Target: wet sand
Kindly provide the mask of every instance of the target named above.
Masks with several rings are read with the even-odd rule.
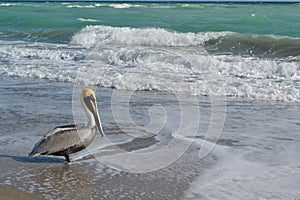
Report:
[[[70,164],[64,164],[62,159],[54,157],[37,157],[33,158],[24,156],[0,156],[0,172],[1,174],[0,181],[5,183],[40,195],[47,199],[106,199],[182,199],[185,190],[187,190],[189,185],[199,174],[202,169],[208,168],[208,164],[197,162],[196,157],[196,152],[191,151],[187,153],[174,163],[163,169],[148,173],[131,173],[115,170],[106,166],[91,158],[84,161],[75,161]],[[34,199],[35,195],[29,195],[26,199]],[[6,196],[9,198],[12,196]]]
[[[37,195],[30,193],[25,192],[18,189],[4,186],[0,185],[0,192],[1,200],[35,200],[42,200],[43,198]]]

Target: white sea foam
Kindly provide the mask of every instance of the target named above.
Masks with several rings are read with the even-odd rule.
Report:
[[[211,157],[216,161],[209,167],[203,170],[186,191],[183,199],[248,199],[276,199],[280,200],[291,199],[298,199],[300,193],[298,189],[300,182],[300,160],[298,159],[299,149],[299,136],[297,133],[299,126],[296,122],[299,116],[299,112],[294,106],[288,107],[284,104],[254,103],[251,107],[257,110],[249,109],[249,104],[244,102],[240,105],[235,101],[228,104],[226,111],[226,122],[223,128],[222,134],[212,152],[206,157],[202,159],[203,162]],[[194,138],[194,143],[202,149],[204,141],[210,142],[206,140],[198,138]],[[184,140],[191,140],[192,137],[188,137]]]
[[[37,59],[46,60],[71,60],[75,59],[76,56],[78,56],[79,52],[74,49],[68,49],[66,45],[58,45],[54,44],[54,45],[42,43],[31,45],[25,45],[27,44],[22,42],[16,43],[12,44],[14,45],[9,45],[9,42],[3,42],[4,44],[0,46],[0,56],[1,58],[16,59],[28,58],[34,60],[39,60]],[[46,46],[48,47],[46,48],[42,48]]]
[[[95,8],[98,6],[92,5],[68,5],[65,7],[70,8]]]
[[[15,6],[17,4],[11,3],[0,3],[0,7],[4,7]]]
[[[108,6],[113,8],[120,9],[130,8],[145,7],[143,5],[133,4],[121,3],[123,4],[109,4]]]
[[[98,22],[101,20],[92,19],[78,18],[77,19],[78,21],[87,22]]]
[[[120,4],[115,3],[113,4],[104,4],[97,3],[93,4],[86,5],[74,4],[62,4],[66,6],[66,8],[93,8],[104,7],[108,7],[118,9],[124,9],[133,8],[144,7],[143,5],[135,4],[120,3]]]
[[[144,28],[146,29],[123,27],[97,26],[87,26],[78,33],[73,36],[71,43],[74,44],[78,44],[88,48],[92,47],[96,45],[130,45],[153,46],[159,46],[180,47],[195,46],[204,44],[204,42],[231,34],[233,33],[228,32],[202,32],[197,34],[189,32],[190,33],[180,33],[168,31],[164,29],[156,28]]]
[[[32,45],[25,43],[12,43],[1,41],[0,56],[2,60],[0,67],[0,73],[15,76],[42,78],[53,80],[73,82],[78,81],[100,86],[128,90],[154,90],[192,95],[209,95],[239,97],[254,99],[300,102],[300,65],[297,60],[293,61],[281,59],[267,59],[229,55],[211,55],[206,52],[203,44],[210,40],[234,34],[226,32],[190,33],[181,33],[173,32],[163,29],[147,28],[149,29],[111,27],[107,26],[87,26],[74,35],[69,45],[63,45],[43,43],[36,43]],[[219,89],[223,86],[225,90]]]
[[[236,148],[224,147],[217,145],[211,153],[219,159],[215,166],[205,170],[190,186],[185,193],[185,199],[233,199],[254,199],[258,197],[262,199],[296,199],[299,197],[300,193],[298,189],[300,173],[299,164],[298,160],[290,160],[285,157],[285,155],[291,156],[290,151],[280,156],[272,156],[272,162],[276,162],[278,158],[280,164],[267,163],[269,162],[262,159],[258,156],[260,160],[251,161],[251,154],[248,153],[258,151],[251,147],[246,147],[242,149]],[[266,149],[262,149],[262,152],[256,152],[261,156],[268,153]],[[288,149],[291,147],[287,147],[284,149]],[[200,145],[203,142],[199,141]]]
[[[173,9],[179,7],[176,5],[166,5],[156,4],[152,4],[151,3],[150,8],[161,9]]]

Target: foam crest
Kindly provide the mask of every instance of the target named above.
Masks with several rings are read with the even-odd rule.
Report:
[[[78,21],[87,22],[98,22],[101,20],[92,19],[86,18],[88,19],[82,18],[77,18]]]
[[[144,6],[136,4],[132,4],[124,3],[122,4],[109,4],[109,7],[119,9],[131,8],[144,7]]]
[[[93,8],[106,7],[118,9],[124,9],[133,8],[144,7],[143,5],[135,4],[122,3],[118,4],[117,3],[109,4],[102,4],[98,3],[86,5],[84,4],[76,4],[70,5],[69,3],[67,4],[63,4],[61,5],[65,5],[66,8]]]
[[[0,45],[0,58],[4,58],[14,60],[20,59],[18,60],[24,59],[39,60],[43,61],[48,60],[74,60],[79,59],[79,57],[83,56],[78,50],[72,49],[68,49],[67,45],[49,44],[41,43],[37,43],[33,45],[27,45],[27,43],[21,42],[17,42],[11,45],[10,42],[2,42],[2,45]],[[45,49],[44,46],[48,46]]]
[[[204,42],[231,34],[230,32],[212,32],[190,33],[181,33],[168,31],[164,29],[156,28],[147,28],[143,29],[139,28],[119,27],[100,26],[87,26],[78,33],[73,36],[71,43],[74,44],[78,44],[88,48],[95,46],[106,45],[128,45],[151,46],[159,46],[180,47],[195,46],[204,44]]]
[[[99,6],[94,5],[68,5],[65,7],[70,8],[95,8]]]
[[[15,6],[17,4],[11,3],[0,3],[0,7],[6,7]]]

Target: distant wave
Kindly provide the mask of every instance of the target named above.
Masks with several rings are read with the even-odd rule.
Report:
[[[86,5],[76,4],[62,4],[64,5],[68,8],[91,8],[108,7],[118,9],[126,9],[130,8],[145,7],[144,5],[134,4],[122,3],[104,4],[97,3],[93,4]]]
[[[98,22],[101,20],[91,19],[77,18],[78,21],[87,22]]]
[[[145,7],[143,5],[133,4],[123,3],[121,4],[110,4],[107,6],[114,8],[121,9],[130,8]]]
[[[98,6],[92,5],[68,5],[65,7],[70,8],[95,8]]]
[[[14,6],[18,4],[10,3],[0,3],[0,7],[5,7]]]

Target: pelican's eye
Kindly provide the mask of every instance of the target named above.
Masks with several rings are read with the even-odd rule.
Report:
[[[93,95],[90,95],[91,100],[95,101],[95,99]]]

